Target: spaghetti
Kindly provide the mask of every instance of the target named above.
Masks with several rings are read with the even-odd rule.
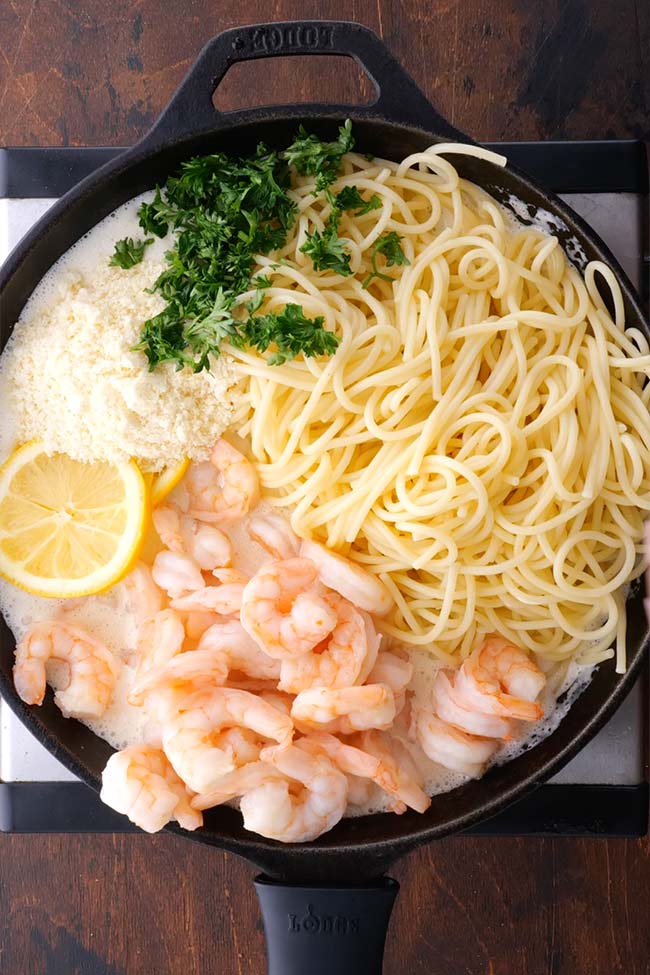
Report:
[[[384,622],[386,632],[401,642],[423,648],[454,667],[485,632],[495,631],[554,663],[581,652],[586,663],[611,657],[616,640],[618,669],[624,669],[625,586],[641,572],[642,514],[650,508],[650,346],[638,329],[625,330],[622,296],[613,272],[602,263],[590,263],[582,276],[568,261],[556,237],[513,224],[505,210],[477,186],[462,179],[445,155],[456,152],[478,153],[502,165],[506,160],[475,147],[438,145],[398,163],[347,154],[333,193],[352,183],[364,197],[379,195],[382,209],[341,218],[338,232],[350,256],[351,276],[316,270],[301,249],[308,232],[323,231],[332,210],[326,194],[314,194],[314,180],[303,178],[293,192],[299,214],[285,247],[274,259],[260,258],[257,265],[270,280],[261,310],[272,311],[296,301],[341,338],[337,353],[326,359],[301,358],[272,367],[254,353],[229,347],[244,390],[234,428],[248,440],[268,500],[289,512],[293,528],[300,536],[317,538],[378,574],[395,597],[395,610]],[[391,230],[399,235],[408,264],[362,287],[372,268],[373,244]],[[599,277],[612,295],[612,318],[597,287]]]

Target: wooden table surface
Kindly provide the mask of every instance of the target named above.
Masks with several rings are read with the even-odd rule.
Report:
[[[222,29],[241,24],[309,16],[359,20],[378,32],[445,117],[481,140],[650,138],[650,6],[647,0],[359,0],[343,3],[171,0],[2,0],[0,7],[0,145],[129,145],[151,124],[205,41]],[[253,870],[241,860],[172,836],[1,836],[0,841],[0,972],[4,975],[185,975],[264,972],[264,947],[256,900],[250,882]],[[403,859],[392,871],[403,887],[391,922],[385,972],[440,975],[605,975],[650,973],[650,844],[648,840],[508,839],[449,838]],[[226,79],[218,100],[225,108],[265,101],[294,101],[298,86],[306,100],[368,98],[369,89],[351,63],[299,60],[240,66]]]

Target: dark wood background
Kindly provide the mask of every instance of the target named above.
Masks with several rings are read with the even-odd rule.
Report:
[[[347,2],[268,2],[197,0],[0,0],[0,145],[129,145],[151,124],[205,41],[223,28],[260,21],[307,17],[355,19],[377,31],[444,115],[478,139],[603,138],[650,138],[650,5],[647,0],[354,0]],[[262,932],[248,864],[172,836],[4,836],[0,836],[0,972],[5,975],[257,975],[264,971]],[[388,975],[588,975],[650,973],[650,842],[620,840],[451,838],[405,858],[392,872],[403,886],[392,921],[385,969]],[[301,60],[248,65],[232,70],[218,98],[225,109],[258,102],[294,101],[299,89],[305,99],[368,99],[369,89],[351,63]]]

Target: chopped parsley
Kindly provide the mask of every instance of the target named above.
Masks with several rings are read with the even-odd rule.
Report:
[[[251,316],[261,307],[264,300],[264,295],[263,290],[257,289],[253,297],[246,302],[245,303],[245,307]]]
[[[289,167],[277,153],[260,144],[250,157],[233,158],[221,153],[193,158],[182,164],[178,175],[168,179],[164,189],[158,188],[152,201],[141,205],[138,214],[142,230],[163,237],[170,229],[176,233],[175,247],[166,253],[167,266],[151,288],[166,300],[167,306],[160,314],[145,322],[138,348],[146,354],[151,370],[161,361],[175,361],[178,367],[189,366],[196,371],[208,368],[210,355],[218,355],[220,343],[237,332],[242,322],[230,312],[238,295],[249,288],[256,255],[270,253],[283,245],[294,220],[295,205],[287,193],[290,183]],[[268,286],[268,280],[257,274],[256,287]]]
[[[142,241],[131,238],[125,238],[116,242],[114,252],[109,261],[109,266],[115,266],[125,269],[129,269],[142,262],[146,247],[153,243],[153,238],[148,238]]]
[[[116,243],[110,264],[127,269],[141,262],[147,246],[171,232],[174,240],[165,255],[166,265],[150,290],[165,300],[164,310],[143,323],[138,349],[146,356],[151,370],[166,361],[198,371],[210,368],[211,357],[219,355],[222,342],[270,353],[267,361],[274,365],[298,356],[333,355],[340,339],[325,329],[323,317],[308,318],[300,304],[287,304],[282,310],[263,313],[264,290],[271,287],[270,272],[291,261],[281,258],[263,273],[254,271],[259,255],[273,254],[283,247],[296,219],[296,204],[290,191],[292,175],[315,176],[315,194],[323,192],[330,205],[330,216],[324,228],[307,234],[301,250],[311,258],[314,268],[351,276],[350,256],[338,231],[343,212],[354,218],[381,208],[382,200],[376,193],[365,200],[356,185],[346,185],[337,195],[329,188],[339,174],[344,155],[355,146],[349,119],[332,141],[324,141],[301,127],[290,147],[280,152],[260,143],[252,154],[235,158],[222,153],[191,158],[162,186],[157,187],[152,200],[141,204],[137,214],[145,239],[126,238]],[[374,277],[389,277],[377,268],[377,256],[382,253],[387,267],[408,263],[395,233],[388,233],[375,242],[372,255],[373,272],[364,283],[365,288]],[[240,297],[247,291],[251,296],[247,301]]]
[[[306,235],[306,240],[299,250],[311,257],[313,265],[316,270],[332,270],[344,276],[352,274],[350,267],[350,256],[343,246],[343,242],[338,236],[339,210],[333,210],[329,220],[322,232],[316,230]]]
[[[339,135],[336,140],[329,142],[322,142],[316,135],[308,133],[301,125],[293,143],[280,155],[301,175],[316,175],[316,192],[322,191],[337,178],[343,156],[355,146],[351,122],[349,118],[339,129]]]
[[[409,265],[410,263],[403,251],[400,243],[401,239],[395,231],[391,231],[380,237],[374,243],[371,261],[373,270],[366,278],[363,283],[362,288],[367,289],[373,278],[379,278],[383,280],[389,281],[393,280],[391,276],[379,271],[377,267],[377,258],[380,253],[385,257],[387,267]]]
[[[374,193],[369,200],[363,200],[356,185],[346,185],[334,199],[334,204],[338,210],[352,210],[358,215],[362,215],[382,207],[381,198]]]
[[[339,342],[339,337],[323,328],[324,319],[321,315],[312,320],[305,315],[302,306],[290,303],[279,313],[273,313],[249,318],[245,321],[241,330],[233,339],[233,344],[251,346],[264,353],[273,345],[278,349],[268,359],[268,365],[281,364],[301,353],[306,356],[330,355],[335,352]]]
[[[147,233],[151,233],[160,238],[166,236],[168,229],[168,223],[173,221],[174,212],[172,208],[167,207],[161,196],[160,188],[157,187],[155,193],[154,200],[150,202],[143,202],[140,206],[138,211],[139,223],[142,229]]]

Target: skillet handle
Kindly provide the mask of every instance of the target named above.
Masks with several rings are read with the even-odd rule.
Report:
[[[385,877],[360,887],[313,887],[280,883],[261,876],[254,881],[262,911],[268,954],[267,975],[377,975],[381,975],[385,938],[392,907],[399,889],[397,882]]]
[[[382,119],[420,127],[449,139],[469,141],[467,137],[452,126],[437,112],[415,83],[375,33],[361,24],[342,21],[296,21],[253,25],[224,31],[207,43],[161,116],[139,144],[139,148],[151,148],[231,125],[269,118],[320,115],[339,117],[351,114],[356,118]],[[219,112],[212,103],[213,93],[230,67],[239,62],[287,55],[342,55],[354,58],[372,79],[378,98],[372,105],[358,106],[313,103],[296,106],[264,107],[225,113]]]

